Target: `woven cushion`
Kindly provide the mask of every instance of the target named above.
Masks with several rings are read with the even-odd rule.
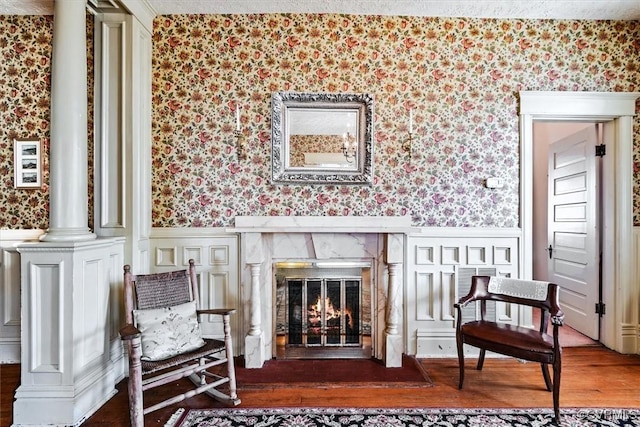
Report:
[[[154,309],[134,310],[134,317],[137,327],[141,331],[142,347],[142,359],[153,361],[161,360],[196,349],[204,345],[204,343],[196,314],[196,306],[194,301],[169,307]]]

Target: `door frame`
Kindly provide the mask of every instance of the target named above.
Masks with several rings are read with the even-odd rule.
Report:
[[[520,225],[522,233],[520,252],[521,277],[531,280],[533,268],[533,122],[537,120],[557,121],[613,121],[612,129],[613,139],[612,147],[608,146],[603,167],[603,184],[614,201],[604,221],[602,235],[605,252],[603,259],[603,299],[607,306],[607,313],[602,319],[600,341],[607,347],[622,353],[638,353],[638,305],[625,306],[624,301],[638,301],[640,297],[640,287],[634,278],[635,256],[633,232],[633,118],[640,92],[572,92],[520,91],[520,98]]]

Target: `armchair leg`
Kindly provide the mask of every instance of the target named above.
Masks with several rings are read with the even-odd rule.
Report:
[[[553,364],[553,402],[555,418],[556,423],[560,424],[559,399],[560,386],[561,370],[561,361],[560,356],[561,355],[557,354]]]
[[[486,350],[484,349],[480,349],[479,357],[477,365],[477,370],[482,370],[485,357]]]
[[[541,368],[545,383],[547,390],[548,391],[552,391],[552,384],[548,368],[548,364],[542,362],[541,367]]]
[[[456,338],[457,343],[457,347],[459,367],[459,384],[458,388],[461,389],[463,388],[464,376],[464,358],[463,345],[462,338],[458,335]]]

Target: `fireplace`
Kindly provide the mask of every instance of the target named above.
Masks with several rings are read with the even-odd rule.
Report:
[[[405,234],[417,231],[411,227],[409,217],[239,217],[232,231],[241,235],[242,293],[245,338],[244,343],[245,367],[253,369],[262,367],[266,360],[277,357],[372,357],[383,360],[387,367],[401,367],[404,342],[402,331],[402,273],[405,256]],[[340,310],[340,316],[333,319],[327,296],[334,310]],[[318,304],[318,297],[320,303],[318,315],[310,305]],[[351,319],[354,310],[359,311],[358,319]],[[286,305],[289,297],[293,298],[293,306]],[[288,323],[289,319],[297,319],[291,328]],[[356,308],[351,302],[355,300],[360,302]]]
[[[371,358],[371,298],[370,267],[369,263],[307,262],[309,263],[279,263],[275,264],[276,298],[276,358],[288,359],[301,358]]]

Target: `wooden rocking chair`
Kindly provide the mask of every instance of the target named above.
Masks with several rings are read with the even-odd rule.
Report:
[[[126,325],[120,330],[121,339],[127,343],[129,362],[129,375],[128,386],[131,426],[144,426],[144,415],[204,392],[229,405],[237,405],[241,402],[237,396],[230,323],[230,316],[235,309],[214,309],[200,310],[197,282],[194,261],[190,259],[188,270],[142,275],[132,275],[129,265],[124,266]],[[145,408],[143,404],[143,392],[159,386],[173,382],[187,376],[195,385],[194,389]],[[224,340],[203,339],[200,332],[199,315],[221,315],[223,320]],[[227,387],[224,392],[216,388],[221,386]]]

